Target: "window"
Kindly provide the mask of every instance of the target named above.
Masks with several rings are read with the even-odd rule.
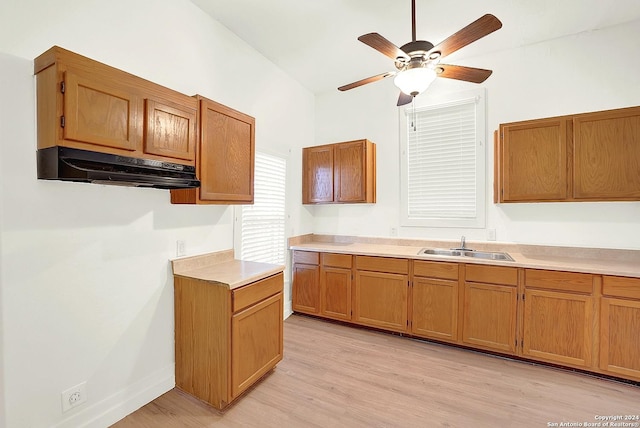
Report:
[[[461,227],[480,228],[485,226],[485,103],[484,90],[478,90],[439,99],[427,105],[410,105],[401,110],[401,225],[406,226],[443,227]]]
[[[254,205],[242,205],[236,212],[236,224],[240,230],[239,237],[240,259],[245,260],[279,264],[285,265],[286,242],[285,237],[285,193],[286,159],[257,152],[255,160],[254,191]]]

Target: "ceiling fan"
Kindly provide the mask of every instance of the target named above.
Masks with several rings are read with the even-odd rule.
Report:
[[[412,41],[399,48],[378,33],[369,33],[361,36],[357,39],[394,60],[397,71],[387,72],[370,77],[339,87],[340,92],[348,90],[389,77],[395,76],[394,83],[401,91],[398,101],[397,107],[410,103],[414,97],[425,90],[436,77],[441,77],[479,83],[484,81],[492,74],[491,70],[462,66],[443,64],[439,63],[441,59],[469,44],[501,28],[502,24],[500,20],[491,14],[485,15],[463,28],[436,46],[429,42],[416,39],[415,0],[412,0]]]

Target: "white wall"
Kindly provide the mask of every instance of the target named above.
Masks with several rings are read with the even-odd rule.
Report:
[[[452,63],[492,69],[495,73],[483,84],[487,89],[487,180],[488,228],[496,229],[498,241],[535,244],[640,249],[640,202],[588,203],[492,204],[493,167],[493,132],[500,123],[560,115],[640,105],[640,92],[638,44],[640,37],[640,20],[623,25],[553,40],[517,49],[511,49]],[[399,227],[399,117],[395,104],[398,93],[390,79],[343,93],[332,91],[316,96],[316,144],[362,138],[368,138],[378,144],[378,196],[376,205],[304,207],[315,217],[314,232],[376,236],[390,236],[392,227],[398,227],[400,237],[459,239],[462,233],[472,240],[487,240],[486,229],[443,229]],[[476,85],[444,79],[439,79],[420,97],[467,90]]]
[[[188,255],[226,249],[233,247],[233,208],[224,206],[171,206],[168,191],[36,180],[35,97],[32,59],[55,44],[187,94],[199,93],[256,117],[256,148],[289,157],[290,176],[300,177],[301,147],[314,144],[314,96],[187,0],[114,0],[110,1],[62,0],[55,2],[27,0],[2,3],[0,14],[0,39],[2,92],[0,110],[3,121],[0,143],[0,316],[0,398],[4,396],[4,409],[0,403],[0,428],[106,426],[174,386],[173,315],[173,285],[169,260],[175,256],[176,239],[185,240]],[[289,231],[296,234],[311,232],[309,213],[300,207],[300,180],[291,180],[288,190]],[[88,402],[63,415],[60,392],[86,380]]]

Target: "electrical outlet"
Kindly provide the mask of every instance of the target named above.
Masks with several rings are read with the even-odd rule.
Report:
[[[398,234],[397,228],[395,227],[391,227],[390,231],[390,235],[393,236],[397,236]]]
[[[186,245],[184,240],[177,240],[176,245],[176,254],[178,257],[187,255],[186,254],[186,248],[185,250]]]
[[[490,241],[495,241],[496,239],[496,230],[494,229],[487,229],[487,240]]]
[[[62,404],[62,411],[65,412],[85,402],[87,398],[86,395],[86,381],[79,384],[62,392],[61,394]]]

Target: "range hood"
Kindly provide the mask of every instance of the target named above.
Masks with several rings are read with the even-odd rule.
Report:
[[[195,174],[195,167],[169,162],[128,157],[58,146],[37,150],[37,166],[39,179],[85,182],[104,184],[165,189],[179,189],[200,187],[200,183]]]

